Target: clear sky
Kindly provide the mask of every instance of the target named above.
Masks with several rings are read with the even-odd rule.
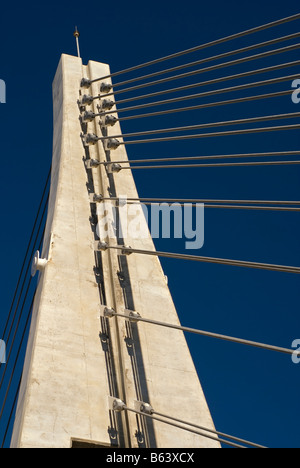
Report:
[[[0,332],[6,319],[50,164],[52,153],[52,82],[61,53],[77,55],[73,33],[75,24],[79,27],[81,53],[84,63],[93,60],[109,63],[113,72],[297,13],[299,9],[297,2],[268,1],[236,2],[209,2],[168,0],[145,2],[134,1],[103,3],[92,0],[85,5],[77,0],[60,2],[54,0],[50,2],[15,2],[2,4],[0,18],[1,44],[0,79],[5,80],[7,91],[7,103],[0,105],[0,144],[2,159],[0,202],[2,221],[0,234],[1,282]],[[289,356],[195,336],[186,336],[217,429],[271,447],[300,447],[298,432],[300,366],[293,363]],[[293,340],[300,339],[299,314],[299,276],[287,273],[270,272],[218,265],[161,259],[182,325],[290,348]],[[299,166],[262,167],[134,171],[140,197],[299,200]],[[205,244],[199,252],[186,252],[207,256],[300,266],[299,235],[300,213],[206,209],[205,214]],[[299,150],[299,131],[283,132],[158,144],[128,145],[128,154],[131,159],[171,156],[188,156],[293,150]],[[300,111],[300,106],[292,103],[290,96],[167,116],[122,122],[123,133],[214,121],[227,120]],[[135,76],[299,31],[300,21],[283,26],[136,72]],[[299,58],[299,50],[290,53],[198,76],[185,84],[295,60]],[[157,250],[186,253],[183,240],[159,240],[155,241]],[[242,94],[236,93],[227,98],[291,89],[291,81],[279,85],[251,90]],[[300,69],[295,67],[259,76],[259,80],[297,73]],[[237,82],[228,82],[228,86],[248,82],[250,78]],[[181,82],[173,81],[165,87],[181,86]],[[145,92],[153,92],[157,88],[146,88]]]

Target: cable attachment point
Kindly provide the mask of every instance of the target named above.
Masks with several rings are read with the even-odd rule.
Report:
[[[111,127],[115,125],[118,120],[115,116],[111,115],[107,115],[105,116],[104,125],[107,126],[111,126]]]
[[[109,396],[108,398],[109,408],[110,410],[120,412],[124,410],[126,406],[124,402],[121,399]]]
[[[102,129],[109,126],[112,127],[115,125],[118,120],[115,116],[111,115],[100,115],[100,123],[99,121],[100,126]]]
[[[84,94],[80,100],[78,100],[78,102],[79,106],[83,106],[90,105],[92,104],[94,99],[93,96]]]
[[[105,307],[103,313],[104,317],[109,318],[111,318],[115,316],[115,310],[112,308]]]
[[[115,102],[109,99],[102,99],[98,105],[97,106],[99,112],[106,110],[110,111],[115,104]]]
[[[124,246],[122,249],[121,253],[123,254],[121,255],[131,255],[132,253],[132,248],[129,246]]]
[[[87,169],[97,168],[101,163],[99,163],[101,162],[95,159],[87,159],[89,160],[85,160],[85,165]]]
[[[100,85],[100,93],[104,93],[106,94],[110,92],[112,88],[112,85],[111,84],[106,82],[102,82]]]
[[[118,148],[120,144],[120,142],[116,139],[112,138],[105,140],[105,141],[104,145],[106,150],[114,150]]]
[[[130,310],[125,309],[125,314],[129,316],[129,320],[134,323],[138,322],[141,317],[141,316],[138,312]]]
[[[81,135],[83,140],[84,146],[91,146],[96,144],[99,138],[96,134],[87,133],[89,134],[83,135],[83,134]]]
[[[96,241],[94,245],[94,250],[97,251],[106,251],[108,248],[108,244],[105,242],[100,241]]]
[[[45,268],[48,262],[48,259],[44,259],[40,258],[40,252],[38,251],[36,251],[34,255],[34,256],[31,267],[31,276],[33,277],[36,275],[37,271],[43,271]]]
[[[80,85],[82,88],[86,88],[88,89],[91,85],[91,80],[90,80],[86,78],[82,78]]]
[[[95,117],[95,113],[91,111],[85,111],[81,116],[81,121],[84,123],[92,122],[93,121]]]
[[[103,196],[102,194],[98,194],[92,193],[89,195],[91,203],[95,203],[102,202],[103,200]]]
[[[111,163],[106,165],[107,172],[108,174],[117,173],[121,171],[122,167],[120,164],[116,163]]]
[[[143,402],[139,401],[134,401],[134,409],[137,411],[142,412],[146,414],[150,415],[154,414],[154,410],[152,406],[148,403]]]

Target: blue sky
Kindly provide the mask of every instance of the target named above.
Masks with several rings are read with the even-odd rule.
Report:
[[[79,1],[54,2],[49,3],[31,2],[6,4],[1,7],[0,28],[2,33],[0,79],[5,80],[7,88],[7,104],[0,104],[2,172],[0,191],[2,222],[0,234],[1,286],[0,331],[7,316],[52,156],[52,82],[61,53],[76,55],[75,41],[72,35],[75,25],[79,27],[81,53],[84,63],[93,60],[109,63],[113,72],[297,13],[299,8],[296,2],[263,1],[241,2],[201,2],[193,0],[187,4],[174,0],[144,2],[116,0],[112,5],[90,1],[87,8]],[[217,429],[271,447],[299,447],[298,429],[300,365],[293,364],[289,356],[194,336],[187,336],[190,347]],[[290,348],[293,340],[300,339],[299,314],[299,281],[297,275],[165,259],[161,259],[182,324],[193,327]],[[139,194],[144,197],[299,200],[299,166],[274,167],[185,169],[142,171],[134,171]],[[299,266],[299,214],[274,212],[206,209],[205,214],[205,243],[199,255]],[[170,156],[196,156],[202,154],[224,154],[272,151],[299,150],[299,131],[281,132],[170,143],[127,146],[130,159]],[[122,122],[123,133],[214,121],[227,120],[300,111],[288,96],[276,99],[259,101],[161,117]],[[142,70],[131,77],[296,32],[300,25],[299,21],[152,67]],[[299,51],[208,74],[203,80],[299,59]],[[185,253],[184,240],[155,240],[157,250]],[[288,82],[271,88],[261,88],[233,96],[252,95],[290,88],[292,83]],[[258,75],[257,81],[300,72],[299,66],[266,75]],[[178,81],[169,83],[168,87],[179,86]],[[249,82],[249,78],[237,84]]]

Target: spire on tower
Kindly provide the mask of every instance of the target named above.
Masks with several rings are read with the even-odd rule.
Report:
[[[74,36],[76,40],[77,50],[78,57],[80,58],[79,40],[80,33],[79,32],[77,28],[77,26],[75,26],[75,30],[73,34],[73,36]]]

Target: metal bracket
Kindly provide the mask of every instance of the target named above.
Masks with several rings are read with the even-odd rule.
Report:
[[[89,95],[86,95],[84,94],[81,99],[81,100],[78,101],[79,105],[82,106],[90,105],[92,104],[94,99],[93,96]]]
[[[117,173],[121,171],[122,167],[120,164],[116,163],[110,163],[106,165],[107,172],[108,174]]]
[[[154,410],[152,406],[148,403],[147,403],[140,401],[134,401],[134,408],[135,410],[146,414],[151,415],[154,413]]]
[[[97,251],[106,251],[108,248],[108,244],[105,242],[100,241],[96,241],[94,244],[94,250]]]
[[[111,115],[107,115],[105,116],[105,120],[104,122],[105,126],[111,126],[111,127],[115,125],[118,120],[115,116]]]
[[[82,134],[83,141],[85,146],[90,146],[95,145],[98,141],[99,139],[97,135],[89,133],[85,135]]]
[[[110,92],[112,88],[112,85],[111,84],[106,82],[102,82],[100,85],[100,93],[104,93],[106,94]]]
[[[132,253],[132,248],[129,246],[124,246],[121,252],[123,256],[124,255],[131,255]]]
[[[115,310],[112,308],[105,307],[103,311],[103,316],[107,318],[111,318],[115,316]]]
[[[100,161],[93,159],[87,159],[89,160],[85,160],[85,165],[87,169],[97,168],[100,164]]]
[[[105,150],[114,150],[118,148],[120,144],[119,140],[118,140],[114,138],[111,138],[104,140],[104,144]]]
[[[111,115],[100,115],[100,120],[99,125],[100,123],[101,128],[112,127],[115,125],[118,120],[115,116]]]
[[[103,200],[103,196],[104,195],[100,194],[91,193],[89,196],[91,202],[93,203],[102,202]]]
[[[81,119],[83,123],[93,122],[91,121],[93,121],[95,117],[95,113],[91,111],[86,111],[81,115]]]
[[[86,78],[82,78],[80,85],[83,88],[89,88],[91,85],[91,80],[90,80]]]
[[[127,205],[128,201],[127,203],[127,197],[125,196],[126,197],[121,198],[123,197],[119,197],[116,201],[115,204],[116,202],[116,206],[121,208]]]
[[[31,268],[31,276],[33,277],[36,275],[37,271],[43,271],[45,268],[48,262],[48,259],[44,259],[40,258],[40,252],[38,251],[36,251],[33,258]]]
[[[141,316],[138,312],[126,309],[125,310],[125,315],[128,315],[129,317],[130,322],[136,323],[137,322],[138,322],[141,317]]]
[[[115,104],[115,102],[109,99],[102,99],[101,101],[100,99],[100,104],[97,105],[98,111],[100,112],[106,110],[111,110],[112,108]]]
[[[119,412],[123,411],[126,406],[126,405],[121,399],[110,396],[108,398],[109,408],[110,410]]]

